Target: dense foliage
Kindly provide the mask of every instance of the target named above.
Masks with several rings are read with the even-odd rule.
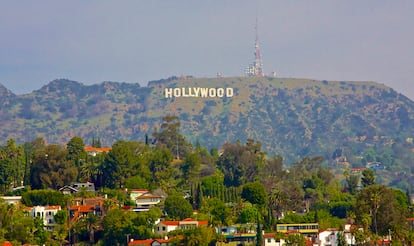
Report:
[[[163,119],[163,127],[154,131],[154,141],[143,142],[119,140],[114,143],[110,151],[96,156],[87,155],[84,149],[85,143],[81,137],[73,137],[65,147],[54,144],[47,144],[40,138],[20,146],[10,139],[6,145],[0,147],[2,172],[0,172],[1,194],[22,195],[22,206],[8,205],[0,201],[0,240],[10,240],[17,244],[30,243],[57,245],[70,241],[94,244],[100,242],[105,245],[125,244],[127,238],[141,239],[158,237],[153,232],[154,222],[161,217],[165,219],[184,219],[189,217],[207,221],[211,226],[222,227],[239,223],[240,231],[249,231],[257,223],[264,231],[274,231],[277,223],[318,222],[322,230],[328,228],[341,228],[345,221],[365,230],[357,237],[361,242],[375,238],[383,237],[391,233],[395,241],[406,242],[410,240],[410,224],[406,221],[411,215],[410,192],[383,185],[376,169],[372,168],[356,171],[349,166],[337,167],[322,157],[305,157],[288,167],[281,156],[268,156],[262,149],[261,142],[249,139],[245,142],[225,143],[219,151],[213,149],[209,151],[198,143],[194,146],[180,133],[178,117],[169,116]],[[44,229],[41,221],[26,215],[23,206],[50,205],[61,205],[64,210],[73,197],[55,190],[75,182],[91,181],[96,185],[97,195],[82,191],[76,194],[83,199],[89,196],[106,196],[102,216],[90,214],[70,223],[65,212],[58,213],[55,217],[57,224],[53,232]],[[146,212],[138,213],[124,209],[134,205],[128,196],[131,189],[147,189],[167,196],[162,203]],[[221,240],[210,227],[182,232],[181,237],[174,238],[179,243],[201,245],[199,242]],[[296,245],[303,240],[293,235],[286,239],[287,244]],[[21,179],[26,189],[19,189]],[[177,148],[177,139],[181,147]],[[193,210],[199,211],[194,215]]]
[[[219,149],[225,141],[234,145],[246,143],[250,137],[260,142],[265,153],[283,156],[285,165],[289,165],[307,156],[321,156],[329,162],[341,165],[348,162],[354,167],[374,167],[383,172],[380,176],[382,183],[403,189],[412,189],[414,184],[412,174],[414,154],[411,150],[414,146],[413,137],[414,103],[406,97],[381,84],[372,82],[325,81],[285,78],[214,78],[173,77],[149,83],[145,88],[138,84],[109,82],[88,86],[81,83],[64,79],[56,80],[29,94],[16,95],[4,89],[0,97],[0,125],[1,145],[12,137],[18,144],[42,136],[50,143],[67,144],[72,137],[77,135],[88,141],[98,139],[96,145],[109,146],[120,140],[161,144],[171,151],[172,157],[186,158],[192,146],[185,144],[182,137],[170,138],[177,130],[192,143],[198,142],[208,149]],[[234,89],[234,96],[230,98],[164,98],[164,88],[182,88],[183,87],[230,87]],[[0,163],[0,171],[9,173],[6,181],[0,180],[0,184],[21,181],[17,179],[20,174],[11,174],[14,170],[7,170]],[[245,176],[247,180],[237,180],[226,174],[226,186],[238,185],[253,181],[249,175]],[[11,160],[18,165],[25,165],[22,152]],[[161,123],[159,117],[167,113],[180,116],[180,122],[173,118],[165,118]],[[253,157],[251,153],[239,158],[246,160]],[[245,172],[235,165],[234,172]],[[78,141],[72,141],[75,147]]]

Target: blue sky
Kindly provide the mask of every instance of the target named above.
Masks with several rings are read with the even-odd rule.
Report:
[[[260,0],[256,1],[238,0],[206,0],[202,1],[180,0],[153,0],[149,1],[133,0],[114,1],[98,0],[83,1],[79,0],[63,1],[5,0],[0,2],[0,83],[18,94],[31,92],[57,78],[66,78],[88,84],[93,84],[108,81],[137,82],[144,86],[150,80],[155,80],[175,75],[192,75],[198,77],[214,77],[218,71],[225,76],[236,76],[243,75],[244,68],[253,61],[256,14],[259,21],[260,42],[265,73],[275,72],[281,77],[294,77],[311,79],[373,81],[384,83],[414,100],[414,30],[414,1],[408,0],[346,0]]]

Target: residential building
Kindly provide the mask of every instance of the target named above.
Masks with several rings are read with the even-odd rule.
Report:
[[[345,223],[343,232],[344,232],[345,239],[348,245],[354,245],[356,244],[356,240],[355,237],[352,232],[354,230],[363,230],[363,228],[358,228],[350,224],[346,224]]]
[[[298,232],[304,235],[308,236],[317,235],[319,231],[319,224],[317,223],[298,223],[294,224],[277,224],[277,231],[280,232],[287,233]]]
[[[0,200],[4,200],[5,203],[9,204],[18,205],[20,202],[22,197],[20,196],[0,196]]]
[[[64,186],[58,190],[60,191],[64,194],[71,194],[81,192],[79,191],[95,192],[95,187],[94,183],[88,182],[83,182],[85,183],[79,182],[75,183],[74,183],[68,186],[69,185]]]
[[[57,205],[55,206],[35,206],[27,209],[26,211],[28,211],[30,216],[33,218],[42,218],[45,229],[49,231],[53,231],[53,230],[56,225],[56,223],[54,217],[57,213],[57,212],[61,210],[61,206]]]
[[[337,245],[338,237],[339,230],[335,229],[329,229],[319,232],[318,236],[319,244],[321,246],[335,246]]]
[[[88,155],[92,156],[96,156],[102,153],[107,153],[112,149],[109,147],[104,147],[100,148],[89,146],[85,146],[84,149],[87,153]]]
[[[131,190],[130,193],[130,199],[134,201],[135,201],[136,205],[137,211],[144,211],[149,210],[149,208],[161,202],[164,198],[164,197],[150,193],[148,190],[142,189],[137,189],[135,190]]]
[[[166,239],[147,239],[145,240],[131,240],[128,244],[128,246],[168,246],[170,240]]]
[[[149,190],[145,189],[134,189],[130,191],[130,198],[131,200],[135,200],[136,198],[145,194],[149,193]]]
[[[265,246],[281,246],[285,245],[285,240],[283,239],[278,239],[280,238],[276,237],[276,233],[263,233],[263,241]]]
[[[72,223],[78,220],[83,217],[87,216],[90,213],[94,214],[98,216],[103,216],[104,212],[103,210],[104,208],[104,198],[100,197],[84,198],[77,197],[79,198],[74,198],[70,207],[70,214],[69,212],[70,218]]]
[[[181,221],[160,221],[155,227],[155,234],[162,235],[163,235],[169,232],[179,229],[185,230],[195,228],[199,226],[206,226],[208,225],[208,221],[197,221],[190,218],[188,218]]]

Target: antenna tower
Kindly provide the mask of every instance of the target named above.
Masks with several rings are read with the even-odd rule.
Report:
[[[263,65],[261,55],[259,43],[258,21],[258,20],[257,16],[256,18],[255,31],[256,36],[255,39],[255,54],[254,52],[255,58],[254,63],[250,65],[247,70],[247,75],[250,77],[264,77]]]

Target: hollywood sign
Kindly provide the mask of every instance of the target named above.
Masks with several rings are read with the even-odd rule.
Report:
[[[184,87],[180,88],[165,88],[165,98],[180,97],[197,97],[208,98],[206,97],[212,98],[219,97],[217,98],[229,97],[233,97],[234,93],[233,88],[211,88],[191,87]]]

